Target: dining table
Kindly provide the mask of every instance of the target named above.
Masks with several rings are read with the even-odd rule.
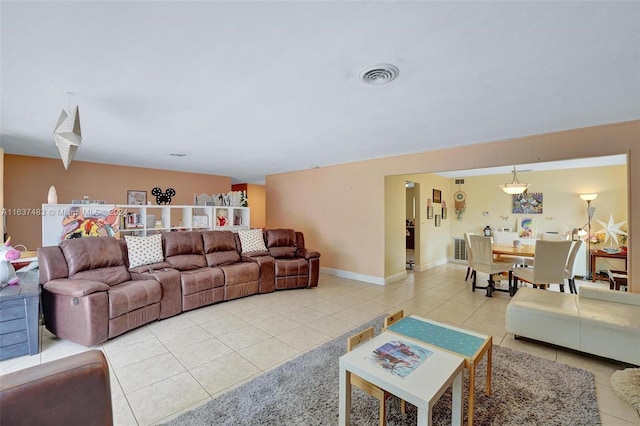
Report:
[[[508,256],[528,257],[533,258],[535,253],[535,245],[526,245],[522,244],[516,247],[512,245],[498,245],[494,244],[492,248],[493,254],[496,256],[496,260],[500,260],[503,255]]]

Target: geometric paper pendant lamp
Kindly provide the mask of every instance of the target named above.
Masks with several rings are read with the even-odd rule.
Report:
[[[69,117],[63,109],[62,111],[54,132],[55,142],[58,148],[65,170],[67,170],[76,153],[77,150],[81,144],[82,140],[78,107],[76,106]]]

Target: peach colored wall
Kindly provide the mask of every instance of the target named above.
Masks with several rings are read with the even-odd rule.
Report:
[[[345,272],[358,279],[374,281],[385,281],[399,272],[388,267],[386,256],[393,256],[394,245],[387,243],[385,217],[388,208],[385,199],[385,176],[414,174],[562,160],[628,153],[628,215],[630,274],[634,265],[640,265],[640,237],[634,238],[634,225],[640,227],[640,196],[634,194],[640,193],[640,120],[531,136],[522,138],[340,165],[274,175],[266,176],[267,214],[267,227],[288,226],[304,232],[308,246],[322,252],[321,265],[329,271]],[[404,232],[394,232],[394,238],[404,239]],[[404,191],[404,186],[398,185],[398,191]],[[405,217],[403,208],[400,221]]]
[[[155,204],[155,198],[150,193],[152,188],[160,187],[163,191],[170,187],[177,190],[171,204],[194,205],[194,194],[228,192],[231,188],[231,177],[179,172],[74,161],[66,172],[60,160],[7,154],[4,158],[5,162],[4,174],[5,178],[4,194],[5,208],[9,213],[16,209],[40,209],[42,204],[47,202],[48,189],[52,184],[56,187],[59,203],[70,203],[72,199],[81,199],[86,194],[92,199],[103,200],[107,203],[127,204],[127,190],[146,190],[148,200]],[[36,214],[21,216],[10,214],[7,216],[7,232],[11,235],[13,244],[24,244],[31,250],[41,245],[41,217]]]

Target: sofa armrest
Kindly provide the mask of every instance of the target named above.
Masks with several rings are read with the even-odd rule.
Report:
[[[82,297],[96,292],[100,292],[109,290],[110,286],[101,282],[84,279],[57,279],[46,282],[43,286],[46,290],[52,293],[74,297]]]
[[[640,294],[628,292],[614,291],[607,289],[588,286],[581,286],[579,289],[579,297],[605,301],[609,302],[640,306]]]
[[[297,249],[296,256],[296,257],[305,258],[305,259],[318,258],[320,257],[320,253],[316,251],[309,249],[303,248]]]
[[[257,263],[260,268],[260,276],[259,293],[266,293],[275,291],[275,259],[269,255],[251,256],[247,256],[243,254],[242,258],[243,262],[250,262]]]
[[[68,425],[74,424],[91,425],[113,425],[112,403],[108,365],[103,353],[97,349],[81,353],[7,374],[0,378],[0,424],[25,425],[43,425],[47,424]]]

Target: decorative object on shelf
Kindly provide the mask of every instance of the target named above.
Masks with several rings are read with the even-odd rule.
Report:
[[[229,192],[209,195],[205,193],[194,196],[195,205],[218,206],[245,207],[248,207],[248,201],[246,195],[246,191],[231,191]]]
[[[147,193],[146,191],[138,190],[128,190],[127,193],[127,204],[132,205],[145,205],[147,202]]]
[[[427,219],[433,219],[434,209],[432,205],[432,201],[429,197],[427,200]]]
[[[579,195],[581,199],[587,202],[587,210],[588,220],[587,224],[588,228],[586,236],[588,247],[586,254],[587,256],[587,275],[586,279],[592,279],[591,269],[591,236],[591,221],[593,217],[596,208],[591,206],[591,202],[597,198],[598,194],[593,193],[591,194],[581,194]]]
[[[437,214],[435,216],[435,225],[436,227],[440,227],[441,225],[441,215]]]
[[[68,209],[61,222],[62,226],[62,240],[92,236],[116,236],[120,230],[120,211],[117,209],[94,208],[74,206]]]
[[[512,214],[543,214],[543,193],[530,193],[526,192],[519,194],[513,194],[512,199]]]
[[[433,189],[433,202],[436,203],[441,203],[441,190],[435,189]]]
[[[19,279],[11,262],[12,260],[16,260],[20,258],[20,252],[12,247],[10,244],[10,236],[4,244],[0,246],[0,289],[8,285],[14,285],[19,284]]]
[[[455,212],[458,220],[462,220],[462,214],[465,212],[466,208],[466,195],[463,191],[458,191],[454,193],[454,202]]]
[[[506,193],[509,194],[521,194],[527,190],[530,185],[526,183],[520,183],[517,177],[516,166],[514,165],[512,174],[513,178],[512,183],[507,183],[498,186]]]
[[[49,189],[48,191],[47,200],[48,204],[57,204],[57,192],[55,186],[52,185]]]
[[[59,151],[65,170],[67,170],[77,151],[82,141],[78,105],[71,111],[70,103],[70,99],[74,92],[68,92],[69,96],[69,106],[70,116],[63,108],[58,121],[54,130],[54,135],[55,143]]]
[[[447,211],[446,202],[444,201],[442,201],[442,219],[447,219]]]
[[[626,232],[625,232],[620,229],[626,222],[626,221],[615,223],[611,213],[608,223],[602,222],[604,221],[597,220],[604,229],[596,232],[596,234],[605,234],[604,244],[605,244],[611,239],[612,243],[611,248],[614,244],[619,247],[618,236],[627,236]]]
[[[156,201],[158,205],[164,205],[171,204],[172,197],[176,195],[176,191],[172,188],[167,188],[166,192],[163,193],[161,188],[156,187],[151,190],[151,194],[156,197]]]
[[[490,226],[487,225],[483,230],[483,235],[486,236],[491,236],[492,232]]]
[[[216,218],[216,226],[225,226],[229,225],[228,216],[227,218],[228,212],[224,209],[219,209]]]

